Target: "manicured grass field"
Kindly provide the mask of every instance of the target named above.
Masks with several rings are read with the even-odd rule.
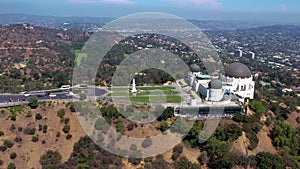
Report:
[[[169,90],[176,89],[174,87],[170,86],[162,86],[154,87],[150,87],[146,86],[148,87],[137,87],[138,90]]]
[[[125,100],[131,98],[129,99],[133,102],[154,103],[179,103],[183,100],[182,99],[181,97],[177,95],[176,94],[180,93],[174,89],[176,88],[169,86],[162,86],[150,87],[146,86],[148,87],[138,87],[136,88],[142,92],[138,93],[137,93],[135,97],[130,93],[129,92],[130,89],[126,88],[116,88],[118,87],[112,88],[107,89],[113,92],[111,93],[110,93],[106,96],[129,96],[127,97],[121,97],[117,99]],[[160,96],[148,96],[150,95],[162,95]]]
[[[77,49],[78,50],[74,50],[74,53],[76,57],[75,61],[76,60],[77,65],[80,65],[82,60],[83,59],[88,57],[87,54],[83,53],[81,53],[81,51]]]
[[[152,96],[151,98],[150,96],[151,103],[180,103],[182,100],[183,99],[179,96]],[[147,96],[143,97],[130,97],[130,100],[133,102],[137,102],[150,103],[149,98],[150,97]]]

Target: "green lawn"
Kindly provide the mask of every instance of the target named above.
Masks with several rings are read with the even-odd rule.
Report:
[[[179,96],[152,96],[154,97],[150,97],[151,100],[151,103],[180,103],[182,100],[183,99]],[[137,102],[150,103],[149,99],[149,97],[147,96],[143,97],[130,97],[130,100],[133,102]],[[127,98],[123,98],[121,99],[125,99]]]
[[[172,95],[177,94],[179,93],[176,91],[150,91],[152,92],[148,91],[144,91],[136,94],[139,96],[146,95],[151,95],[149,94],[153,95],[160,94],[171,95],[174,94]]]
[[[180,103],[182,100],[183,99],[179,96],[150,96],[150,102],[149,99],[149,95],[160,95],[158,94],[167,95],[175,95],[179,93],[178,91],[175,91],[175,88],[170,86],[164,86],[152,87],[146,86],[148,87],[142,87],[141,86],[137,87],[138,90],[142,90],[143,91],[139,93],[138,92],[136,97],[132,96],[131,92],[130,94],[129,91],[131,89],[125,88],[118,88],[116,87],[107,89],[113,92],[111,93],[110,93],[106,96],[129,96],[126,98],[117,98],[120,99],[126,99],[131,98],[129,99],[133,102],[154,103]],[[159,91],[154,91],[154,90],[158,90]]]
[[[176,88],[170,86],[166,86],[152,87],[143,87],[141,86],[136,88],[139,90],[171,90]]]
[[[83,58],[87,58],[88,57],[86,53],[81,53],[81,51],[77,49],[75,50],[73,50],[76,57],[75,61],[76,59],[76,64],[79,65],[80,65]]]

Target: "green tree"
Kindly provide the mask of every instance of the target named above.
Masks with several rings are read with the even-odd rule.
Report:
[[[119,132],[123,130],[124,128],[124,126],[122,116],[119,116],[117,120],[117,123],[116,128],[117,132]]]
[[[70,125],[65,125],[62,130],[64,133],[69,133],[70,129]]]
[[[264,104],[263,103],[263,102],[256,100],[252,100],[254,101],[250,102],[250,106],[249,104],[250,108],[254,109],[252,110],[255,110],[256,114],[254,115],[259,118],[260,117],[265,113],[266,113],[266,108]]]
[[[61,118],[63,118],[65,115],[65,110],[64,109],[60,109],[57,113],[57,116]]]
[[[183,139],[187,142],[192,146],[194,147],[199,145],[199,140],[200,130],[201,130],[200,128],[199,121],[196,121],[193,125],[193,126],[187,135],[187,136]]]
[[[227,126],[225,130],[226,138],[226,140],[234,141],[235,140],[242,135],[242,130],[238,125],[234,124],[231,124]]]
[[[283,159],[276,155],[272,154],[268,152],[259,152],[255,157],[256,163],[256,167],[262,169],[285,169],[285,164],[283,160]]]
[[[38,106],[38,98],[35,96],[31,97],[28,99],[28,105],[29,105],[31,109],[36,109]]]
[[[162,121],[160,124],[160,125],[159,129],[163,132],[167,130],[169,127],[168,123],[166,121]]]
[[[271,137],[273,141],[273,145],[277,147],[278,148],[283,148],[288,149],[294,152],[294,154],[297,148],[298,150],[299,146],[299,139],[297,136],[296,130],[291,126],[282,121],[277,121],[277,122],[271,132]]]
[[[175,169],[201,169],[201,166],[198,164],[190,162],[186,157],[182,157],[178,160],[180,161],[177,161],[174,163]]]
[[[162,120],[166,121],[169,117],[170,118],[174,116],[174,108],[172,107],[167,107],[163,112],[159,118],[158,116],[158,120],[160,121],[164,121]]]
[[[60,154],[58,153],[60,152],[50,150],[45,153],[47,154],[42,155],[40,159],[40,164],[41,164],[43,169],[56,169],[58,165],[59,164],[60,164],[62,158]]]
[[[16,169],[16,167],[14,163],[9,163],[8,167],[6,168],[9,169]]]
[[[142,145],[141,143],[142,147],[146,148],[147,147],[151,146],[152,144],[152,139],[150,138],[145,138],[142,143]]]
[[[132,151],[136,151],[137,150],[137,146],[134,144],[133,143],[130,147],[131,152]]]
[[[14,152],[10,154],[10,159],[15,159],[17,156],[18,155]]]

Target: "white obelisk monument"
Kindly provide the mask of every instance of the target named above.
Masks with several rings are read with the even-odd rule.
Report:
[[[136,85],[135,80],[134,78],[132,84],[132,88],[131,92],[133,93],[137,93]]]

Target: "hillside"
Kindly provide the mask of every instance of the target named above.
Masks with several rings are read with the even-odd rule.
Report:
[[[75,55],[72,49],[80,49],[85,41],[87,40],[90,34],[86,32],[74,30],[68,30],[66,31],[32,26],[27,24],[17,24],[19,25],[0,26],[0,58],[1,62],[0,69],[0,92],[7,92],[5,91],[16,92],[19,90],[30,90],[50,86],[58,86],[64,83],[67,83],[74,64]],[[12,83],[15,87],[11,87]]]

